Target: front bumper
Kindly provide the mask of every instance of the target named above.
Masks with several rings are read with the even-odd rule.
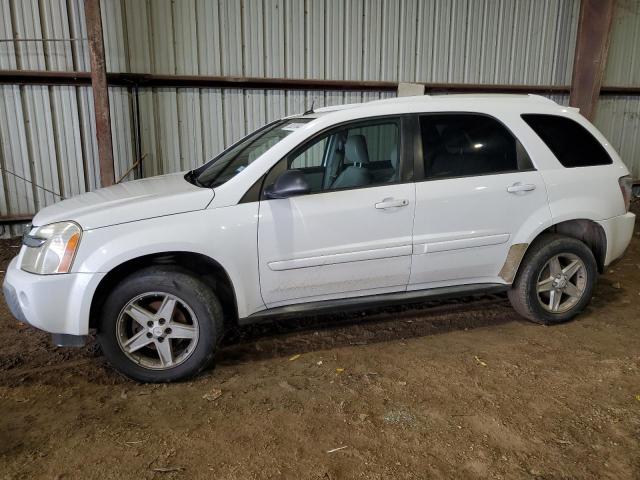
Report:
[[[21,255],[11,261],[6,272],[3,288],[5,298],[11,312],[16,318],[37,328],[54,334],[54,341],[60,344],[68,344],[66,336],[86,336],[89,332],[89,319],[91,300],[100,281],[105,274],[74,273],[55,275],[39,275],[22,271],[19,267]]]
[[[606,236],[607,244],[605,260],[605,267],[620,258],[624,253],[630,242],[634,232],[635,221],[636,215],[628,211],[628,213],[598,222],[603,227]]]

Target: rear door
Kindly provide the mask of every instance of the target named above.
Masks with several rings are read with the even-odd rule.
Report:
[[[276,165],[263,184],[269,186],[285,169],[298,169],[304,173],[312,190],[310,194],[283,199],[261,199],[258,233],[259,266],[261,290],[264,301],[270,307],[300,302],[316,301],[405,290],[409,279],[412,247],[412,232],[415,198],[414,185],[405,181],[407,173],[401,160],[411,157],[404,148],[400,116],[343,125],[316,137]]]
[[[424,180],[416,183],[416,211],[413,260],[409,289],[418,289],[452,284],[510,282],[511,278],[501,271],[511,247],[515,245],[515,256],[524,251],[524,245],[531,232],[542,225],[548,225],[551,219],[544,182],[520,143],[506,127],[496,119],[487,115],[464,113],[438,113],[419,116],[422,148],[421,166],[424,171]]]

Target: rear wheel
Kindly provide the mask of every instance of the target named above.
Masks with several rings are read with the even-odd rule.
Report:
[[[515,310],[524,317],[537,323],[548,324],[560,323],[571,319],[583,310],[590,300],[597,277],[597,266],[592,251],[583,243],[576,239],[555,234],[545,234],[535,241],[525,256],[515,281],[509,293],[509,298]]]
[[[187,378],[196,374],[210,363],[222,334],[223,316],[219,301],[208,286],[187,272],[169,267],[152,267],[140,271],[127,278],[113,290],[105,302],[98,331],[98,340],[106,357],[115,368],[130,378],[143,382],[167,382]]]

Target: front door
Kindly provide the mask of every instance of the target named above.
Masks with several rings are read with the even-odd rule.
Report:
[[[402,151],[401,118],[383,118],[378,120],[343,125],[313,139],[277,164],[264,181],[269,186],[286,168],[303,171],[311,188],[310,194],[282,199],[261,199],[258,232],[259,271],[262,296],[268,307],[304,302],[399,291],[405,290],[409,279],[411,262],[413,216],[415,205],[413,183],[403,183],[402,161],[407,155]]]

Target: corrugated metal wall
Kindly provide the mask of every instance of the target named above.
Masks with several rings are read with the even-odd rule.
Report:
[[[123,72],[195,75],[233,75],[265,77],[446,82],[524,83],[563,85],[570,79],[579,5],[577,1],[546,0],[541,2],[490,1],[346,0],[249,0],[242,1],[168,0],[102,0],[108,70]],[[316,97],[316,105],[343,103],[343,94],[331,92],[285,92],[281,91],[183,88],[142,90],[140,104],[145,175],[174,171],[198,165],[252,129],[281,115],[304,111]],[[384,94],[346,94],[356,102]]]
[[[133,0],[101,0],[108,70],[114,72],[364,80],[552,85],[570,84],[580,0]],[[0,164],[3,168],[0,189],[0,215],[30,214],[59,198],[56,194],[71,195],[97,186],[99,179],[90,87],[4,86],[0,92]],[[302,111],[315,100],[317,106],[374,99],[390,94],[378,92],[316,92],[251,89],[140,88],[139,97],[142,148],[145,176],[195,167],[255,127],[280,116]],[[0,69],[88,71],[89,65],[82,0],[0,0],[0,38],[78,38],[73,42],[0,42]],[[110,94],[116,177],[121,176],[135,161],[134,104],[131,89],[111,87]],[[626,20],[611,49],[637,30],[637,24]],[[623,60],[607,69],[607,83],[626,73]],[[56,193],[32,187],[29,179]],[[599,118],[614,108],[603,104]],[[627,122],[628,129],[637,133],[637,128]],[[600,124],[611,125],[607,116]],[[567,104],[566,95],[556,99]],[[26,179],[11,176],[8,170]]]
[[[600,98],[596,117],[595,124],[611,143],[628,166],[634,179],[640,178],[640,96],[611,96]]]
[[[617,0],[604,82],[608,86],[640,87],[640,0]],[[631,171],[634,179],[640,179],[640,96],[604,96],[600,98],[596,115],[595,124],[609,140],[616,149]]]
[[[578,0],[292,0],[123,0],[102,0],[108,65],[111,71],[168,74],[234,75],[268,77],[439,82],[504,83],[567,85],[570,80],[579,6]]]
[[[0,215],[30,215],[39,209],[61,199],[99,187],[99,176],[92,93],[91,87],[53,86],[1,86],[0,91],[0,162],[3,188],[0,192]],[[89,67],[86,33],[82,0],[57,0],[42,2],[35,0],[0,0],[0,39],[64,39],[73,38],[82,40],[70,42],[0,42],[0,69],[15,70],[87,71]],[[117,173],[126,170],[133,161],[130,102],[127,90],[122,88],[110,88],[115,153]]]

